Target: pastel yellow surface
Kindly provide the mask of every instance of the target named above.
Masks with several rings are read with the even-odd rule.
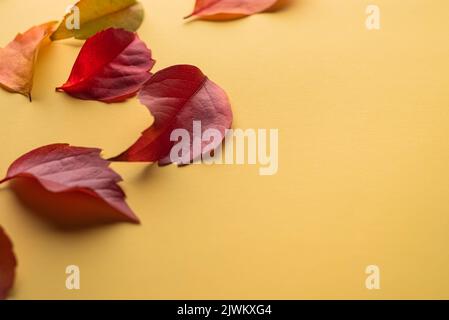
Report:
[[[279,174],[271,177],[260,177],[256,166],[201,166],[157,168],[139,164],[113,164],[125,180],[123,184],[131,206],[142,220],[142,226],[124,224],[73,232],[55,229],[21,205],[6,186],[0,187],[0,222],[12,237],[20,264],[12,299],[56,299],[101,298],[175,299],[250,298],[257,299],[348,298],[449,298],[449,43],[447,38],[449,2],[445,0],[372,0],[299,0],[288,10],[225,23],[201,22],[187,23],[181,19],[193,9],[193,0],[144,0],[146,19],[138,34],[152,49],[158,62],[155,71],[172,64],[187,63],[197,65],[228,92],[232,100],[236,128],[278,128],[280,132],[280,155]],[[70,40],[56,43],[42,52],[36,72],[32,103],[22,96],[0,91],[0,170],[3,174],[14,159],[35,147],[57,142],[103,148],[105,157],[116,155],[130,145],[152,121],[147,110],[137,100],[111,105],[77,100],[53,90],[67,79],[82,42]],[[68,2],[57,0],[2,0],[0,4],[0,46],[6,45],[18,32],[40,23],[63,17]],[[365,27],[365,8],[370,3],[379,4],[382,16],[381,31],[368,31]],[[68,291],[65,287],[65,268],[72,263],[81,267],[81,291]],[[368,291],[365,286],[365,267],[372,264],[381,267],[381,290]]]

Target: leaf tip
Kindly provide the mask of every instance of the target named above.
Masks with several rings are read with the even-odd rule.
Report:
[[[56,37],[57,31],[56,29],[49,37],[50,41],[53,41],[51,42],[58,40],[57,35]]]
[[[134,215],[133,217],[129,217],[129,222],[136,225],[141,225],[141,221]]]
[[[121,155],[117,155],[119,156],[112,157],[107,159],[107,161],[112,162],[124,162],[122,158],[121,159]]]

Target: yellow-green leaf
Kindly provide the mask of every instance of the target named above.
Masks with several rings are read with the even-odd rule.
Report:
[[[86,39],[100,31],[104,30],[111,27],[118,28],[122,28],[126,30],[134,32],[139,28],[143,21],[144,17],[144,10],[143,5],[135,0],[81,0],[74,5],[79,11],[79,28],[76,26],[77,10],[73,10],[65,16],[62,22],[51,38],[51,40],[60,40],[69,38]]]

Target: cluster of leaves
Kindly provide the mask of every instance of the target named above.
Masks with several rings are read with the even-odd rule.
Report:
[[[51,218],[67,224],[120,221],[139,223],[139,220],[125,201],[125,193],[118,184],[123,179],[109,167],[111,161],[136,162],[157,162],[161,165],[171,164],[169,153],[174,144],[169,140],[173,129],[184,128],[193,135],[192,122],[201,121],[204,127],[217,129],[224,136],[225,130],[231,127],[233,117],[229,100],[224,90],[205,76],[199,68],[189,65],[175,65],[152,74],[155,63],[151,51],[136,33],[144,18],[143,6],[135,0],[80,0],[76,5],[81,13],[80,28],[71,30],[66,27],[70,14],[66,15],[60,24],[54,21],[33,27],[23,34],[19,34],[10,44],[0,50],[0,85],[7,90],[25,95],[31,100],[34,65],[40,48],[45,44],[69,38],[87,40],[81,49],[67,82],[56,89],[78,99],[93,100],[109,103],[121,102],[138,94],[139,101],[148,108],[155,120],[153,125],[145,131],[137,141],[120,155],[108,160],[101,158],[101,149],[70,146],[66,144],[53,144],[41,147],[25,154],[12,163],[0,184],[9,181],[15,182],[18,191],[27,194],[32,185],[41,191],[34,195],[34,200],[46,204],[50,203],[44,198],[49,196],[53,207],[58,203],[64,205],[64,211],[56,211]],[[228,19],[264,11],[276,4],[279,0],[197,0],[192,16],[211,19]],[[16,263],[11,241],[0,227],[0,299],[4,299],[13,285]],[[65,205],[66,198],[60,196],[70,196],[70,206]],[[191,160],[199,155],[191,154]],[[221,140],[212,149],[219,147]]]

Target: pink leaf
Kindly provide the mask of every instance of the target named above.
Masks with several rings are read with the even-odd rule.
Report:
[[[225,135],[225,131],[231,127],[233,117],[230,104],[227,95],[220,87],[210,80],[196,67],[188,65],[176,65],[157,72],[145,85],[139,94],[140,101],[147,106],[155,118],[153,126],[146,130],[138,140],[130,148],[120,155],[112,159],[112,161],[158,162],[162,165],[174,162],[169,157],[171,149],[175,143],[169,139],[171,134],[175,129],[186,129],[192,138],[194,134],[193,121],[201,121],[201,134],[209,129],[214,129],[220,132],[221,136],[220,142],[215,140],[213,144],[203,141],[200,152],[204,154],[220,145]],[[193,150],[190,154],[190,160],[196,159],[201,155]]]
[[[120,176],[108,167],[110,163],[100,157],[101,149],[74,147],[64,144],[53,144],[36,149],[24,155],[18,159],[10,166],[6,177],[0,184],[6,181],[19,178],[35,180],[46,190],[55,195],[72,193],[85,195],[92,199],[97,200],[118,213],[121,220],[138,223],[138,219],[134,214],[125,201],[125,194],[118,184],[122,180]],[[62,218],[68,218],[77,220],[84,219],[83,212],[77,212],[77,207],[75,201],[70,205],[74,208],[63,208],[59,213]],[[69,210],[74,210],[78,216],[72,217],[67,217]],[[108,220],[114,220],[118,218],[111,214]],[[97,210],[89,214],[96,214]]]
[[[7,296],[13,285],[15,277],[15,270],[17,263],[13,250],[13,244],[0,226],[0,300],[6,299]]]
[[[192,17],[193,16],[201,18],[206,18],[212,20],[223,20],[237,18],[235,17],[247,16],[269,10],[282,0],[196,0],[194,11],[188,16],[186,18]]]

